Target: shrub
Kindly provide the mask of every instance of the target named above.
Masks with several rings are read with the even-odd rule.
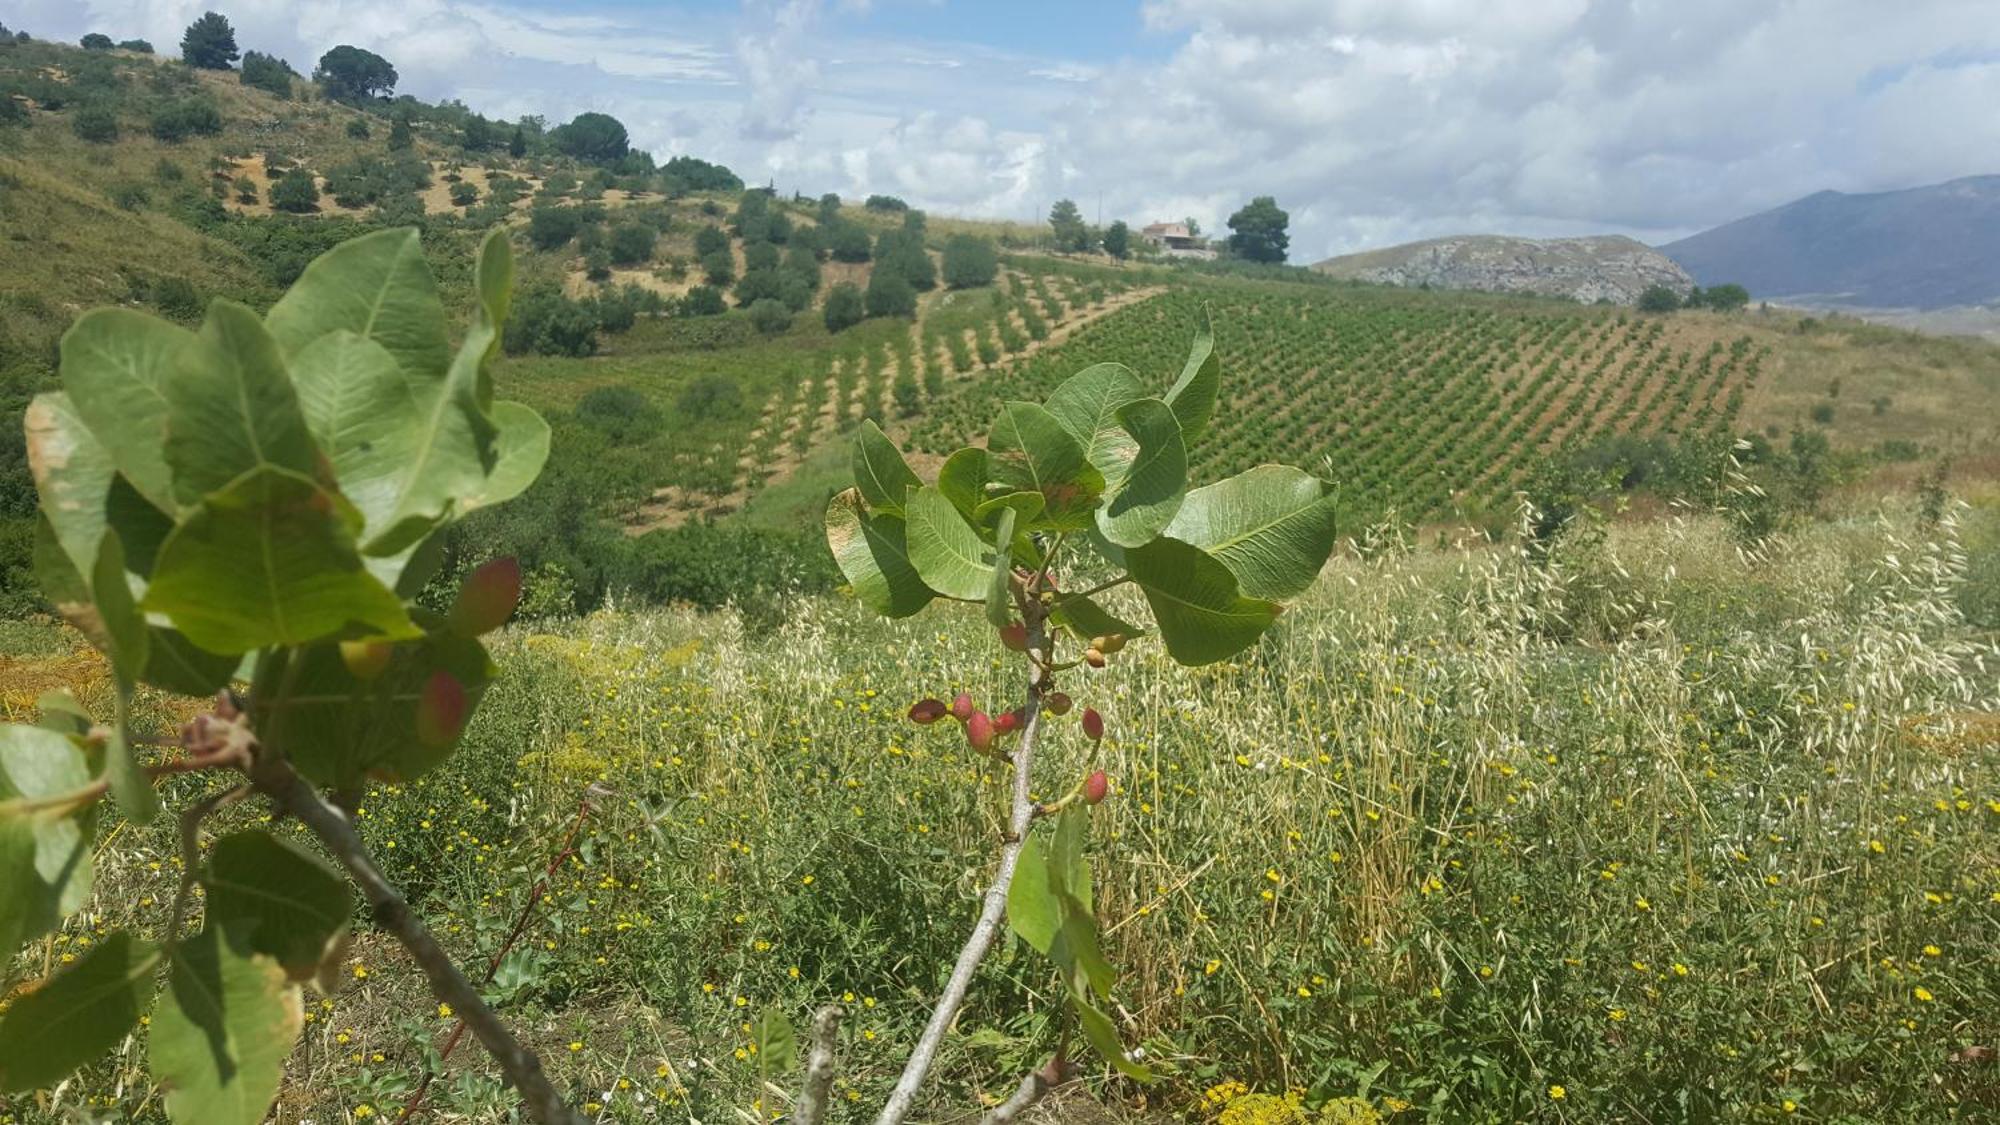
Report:
[[[782,289],[780,276],[775,269],[748,270],[734,288],[733,295],[739,307],[747,307],[762,300],[779,298]]]
[[[878,212],[896,212],[909,210],[908,205],[904,200],[897,197],[880,194],[872,194],[865,199],[864,206],[866,210]]]
[[[684,294],[679,303],[679,311],[681,316],[714,316],[724,313],[727,307],[725,299],[720,289],[707,285],[699,285],[691,288]]]
[[[302,169],[292,169],[272,184],[269,195],[271,204],[274,209],[291,213],[308,213],[318,210],[319,192],[312,174]]]
[[[861,289],[850,283],[841,283],[828,291],[823,310],[823,318],[826,329],[831,333],[837,333],[862,321],[865,315],[864,301]]]
[[[154,53],[154,47],[150,42],[144,39],[130,39],[117,43],[119,49],[139,54],[150,55]]]
[[[735,265],[733,257],[726,249],[702,255],[701,263],[706,279],[711,284],[719,287],[729,285],[734,277]]]
[[[357,116],[350,119],[345,128],[345,133],[349,138],[365,140],[369,138],[371,131],[366,118]]]
[[[259,191],[256,181],[247,176],[239,176],[233,181],[233,186],[238,202],[248,205],[253,205],[259,201]]]
[[[826,235],[826,243],[832,258],[837,261],[849,263],[861,263],[869,261],[871,256],[871,241],[866,230],[858,224],[844,221],[837,224]]]
[[[645,440],[658,431],[661,423],[660,413],[642,393],[628,386],[616,385],[596,388],[586,394],[579,400],[574,412],[577,419],[605,433],[612,441],[620,444]]]
[[[906,278],[894,268],[885,263],[879,263],[871,273],[865,299],[868,315],[875,317],[897,316],[914,317],[917,309],[917,294]]]
[[[119,126],[115,115],[108,107],[93,105],[79,109],[72,119],[72,129],[79,138],[92,143],[105,144],[115,142],[119,135]]]
[[[159,106],[152,113],[149,125],[150,133],[157,139],[172,143],[197,135],[212,135],[221,132],[222,122],[219,108],[205,97],[195,96],[178,99]]]
[[[985,239],[962,234],[953,236],[946,242],[943,253],[943,280],[950,289],[962,289],[990,285],[998,274],[998,256],[993,244]]]
[[[786,330],[791,324],[793,313],[782,301],[774,298],[760,298],[750,306],[748,315],[753,325],[761,332],[767,335],[776,335]]]
[[[705,225],[696,231],[694,242],[694,250],[697,258],[705,258],[709,255],[718,252],[727,252],[730,247],[729,236],[720,227]]]
[[[692,378],[676,397],[676,410],[681,416],[698,421],[712,421],[735,420],[747,416],[747,409],[741,388],[735,381],[719,374],[707,373]]]
[[[479,200],[479,189],[469,182],[462,181],[451,186],[448,197],[454,206],[463,207],[470,207]]]
[[[609,248],[611,259],[620,265],[635,266],[651,261],[655,248],[656,232],[652,227],[639,222],[627,222],[615,227],[611,233]]]
[[[240,71],[240,80],[243,85],[263,90],[281,98],[290,98],[293,93],[293,79],[297,76],[295,71],[282,59],[255,50],[244,53]]]
[[[515,301],[513,312],[503,335],[503,347],[510,355],[530,353],[582,357],[594,354],[597,348],[598,316],[583,303],[569,299],[553,286],[541,286],[529,290]]]
[[[663,175],[676,181],[691,191],[719,191],[726,192],[741,191],[744,185],[742,180],[727,167],[689,156],[676,156],[660,168]]]
[[[535,248],[546,251],[556,249],[568,243],[583,226],[581,211],[575,208],[549,205],[539,205],[531,209],[528,228],[529,241]]]
[[[110,37],[101,33],[88,33],[81,37],[80,46],[86,50],[110,50],[114,45]]]
[[[1671,312],[1682,307],[1682,296],[1673,289],[1664,285],[1652,285],[1645,289],[1640,296],[1637,303],[1638,311],[1657,313]]]

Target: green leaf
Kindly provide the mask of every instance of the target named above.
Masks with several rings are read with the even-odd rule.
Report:
[[[1066,629],[1078,639],[1086,642],[1094,637],[1121,634],[1129,638],[1145,635],[1147,629],[1117,617],[1102,608],[1094,599],[1080,595],[1069,595],[1059,599],[1058,607],[1051,615],[1051,621],[1060,628]]]
[[[92,573],[106,526],[107,497],[116,473],[109,450],[97,439],[76,410],[74,401],[65,393],[49,392],[34,396],[23,417],[28,464],[37,485],[42,511],[57,541],[79,575]]]
[[[104,513],[108,527],[119,535],[125,552],[127,569],[143,577],[150,578],[159,549],[175,526],[174,520],[133,488],[124,475],[113,476],[104,506]]]
[[[265,467],[210,497],[181,524],[162,549],[142,607],[166,615],[195,645],[217,654],[240,653],[274,644],[301,645],[338,635],[359,633],[392,638],[409,637],[418,633],[397,596],[363,568],[352,538],[356,516],[344,500],[321,489],[309,479],[281,469]]]
[[[285,1061],[304,1022],[299,992],[275,960],[253,953],[243,935],[208,926],[175,948],[167,984],[152,1020],[149,1041],[150,1072],[166,1091],[167,1112],[176,1125],[259,1125],[278,1091]]]
[[[44,509],[36,513],[35,536],[32,549],[35,576],[43,594],[62,618],[82,633],[91,644],[101,650],[113,643],[96,608],[89,581],[60,543],[58,534]]]
[[[1078,530],[1089,525],[1089,514],[1105,487],[1104,476],[1086,460],[1082,445],[1042,406],[1024,402],[1006,402],[987,442],[988,462],[992,478],[1010,491],[1036,491],[1046,498],[1046,511],[1031,525],[1031,530]]]
[[[332,943],[345,931],[351,911],[351,897],[347,884],[325,861],[261,829],[236,832],[216,842],[201,877],[206,899],[206,927],[246,925],[247,945],[252,952],[271,956],[295,980],[311,979]]]
[[[754,1039],[758,1049],[758,1063],[763,1074],[767,1076],[780,1075],[789,1070],[797,1061],[797,1040],[793,1026],[782,1010],[772,1007],[766,1009],[755,1026]]]
[[[1151,608],[1170,657],[1182,665],[1195,666],[1226,660],[1254,644],[1280,613],[1276,603],[1242,597],[1235,576],[1224,565],[1195,546],[1163,536],[1146,545],[1124,551],[1128,573],[1140,585]]]
[[[1049,956],[1073,979],[1081,978],[1085,986],[1100,999],[1108,999],[1115,980],[1115,971],[1102,954],[1098,939],[1095,918],[1070,895],[1062,895],[1063,915],[1062,926]]]
[[[1108,482],[1120,479],[1138,452],[1139,445],[1118,418],[1121,408],[1148,396],[1144,386],[1132,369],[1118,363],[1100,363],[1082,370],[1059,385],[1046,402],[1047,410],[1082,447],[1087,459]]]
[[[1243,592],[1254,597],[1277,599],[1295,596],[1312,585],[1335,546],[1336,497],[1331,485],[1295,468],[1267,464],[1190,492],[1165,534],[1207,551],[1234,574]]]
[[[475,267],[475,288],[478,300],[473,328],[462,343],[453,363],[470,362],[477,370],[479,406],[491,409],[490,363],[500,350],[502,333],[510,315],[514,273],[511,242],[506,227],[500,226],[493,229],[481,244]]]
[[[984,528],[993,524],[996,513],[1006,509],[1014,512],[1017,526],[1025,526],[1037,518],[1046,507],[1046,500],[1040,493],[1023,491],[1006,493],[981,502],[967,515],[975,526]]]
[[[986,450],[975,447],[964,447],[951,454],[939,469],[937,487],[967,519],[975,519],[978,511],[987,500],[986,491],[990,469]]]
[[[1114,1024],[1089,998],[1084,990],[1072,980],[1068,989],[1072,1008],[1086,1039],[1105,1060],[1121,1073],[1139,1082],[1149,1082],[1154,1078],[1150,1069],[1130,1059],[1125,1052]]]
[[[395,645],[387,667],[370,681],[358,680],[348,669],[335,644],[321,644],[288,655],[298,666],[273,677],[277,683],[253,693],[252,716],[259,730],[284,745],[295,768],[312,782],[336,790],[352,788],[371,778],[400,781],[417,778],[448,758],[453,745],[431,746],[417,738],[418,707],[425,688],[435,673],[446,672],[464,688],[468,717],[475,711],[496,671],[481,642],[442,630],[413,642]],[[292,693],[283,696],[276,685],[290,680]]]
[[[1007,904],[1007,919],[1011,930],[1029,945],[1044,955],[1049,954],[1062,925],[1062,905],[1052,882],[1048,857],[1039,834],[1030,834],[1023,844],[1009,890]]]
[[[826,529],[829,548],[857,598],[879,614],[893,618],[907,617],[923,609],[934,596],[910,561],[903,518],[888,513],[870,515],[858,490],[850,488],[830,499],[826,514]]]
[[[51,811],[23,812],[13,807],[19,802],[40,802],[74,793],[91,783],[91,771],[84,754],[73,738],[49,729],[9,724],[0,727],[0,967],[9,963],[23,943],[50,930],[63,917],[79,909],[88,898],[92,883],[92,818]]]
[[[493,402],[490,418],[496,430],[492,446],[493,462],[482,489],[463,500],[461,512],[502,503],[519,495],[529,487],[541,473],[549,455],[551,432],[548,422],[530,407],[514,401]]]
[[[441,373],[451,358],[444,312],[416,230],[405,228],[380,232],[345,242],[317,258],[270,311],[267,326],[287,357],[295,357],[322,336],[345,329],[381,345],[410,373]]]
[[[1075,899],[1086,915],[1095,908],[1087,853],[1088,837],[1088,807],[1071,804],[1058,817],[1049,858],[1052,884],[1057,893]]]
[[[107,450],[113,463],[152,504],[170,514],[177,509],[173,479],[164,455],[168,410],[168,384],[181,352],[193,344],[195,334],[156,317],[128,309],[102,308],[83,313],[64,336],[60,346],[61,382],[77,403],[76,411]]]
[[[984,601],[995,565],[995,553],[942,493],[934,487],[925,486],[909,496],[906,511],[909,559],[925,585],[943,595],[967,600]]]
[[[36,724],[39,728],[74,738],[85,738],[95,723],[89,712],[64,688],[43,693],[35,702],[39,716]]]
[[[393,556],[409,550],[455,510],[466,510],[487,492],[490,475],[497,469],[500,432],[492,413],[489,361],[498,348],[501,328],[492,311],[505,315],[506,294],[483,296],[478,317],[446,370],[405,368],[417,405],[417,455],[404,466],[400,501],[382,533],[370,533],[365,546],[370,555]],[[505,239],[488,238],[481,262],[482,286],[493,269],[486,261],[496,243],[504,251]],[[532,451],[536,435],[525,429],[510,439],[515,448]],[[526,487],[518,465],[508,470],[508,487]],[[514,409],[515,426],[526,426]]]
[[[1017,513],[1010,507],[1001,508],[994,534],[996,552],[989,574],[985,598],[986,614],[990,623],[997,628],[1006,626],[1011,621],[1013,607],[1010,595],[1010,582],[1013,571],[1011,550]],[[956,519],[956,509],[949,509],[949,501],[944,502]]]
[[[259,468],[279,468],[309,479],[318,479],[320,458],[280,350],[257,316],[243,304],[217,299],[194,342],[178,352],[178,361],[167,377],[166,463],[172,469],[175,498],[183,506],[193,505]]]
[[[211,653],[196,646],[177,630],[160,626],[151,626],[144,681],[152,686],[168,691],[196,697],[210,696],[230,683],[240,662],[237,656]]]
[[[145,619],[136,606],[126,575],[122,542],[115,533],[107,532],[101,539],[91,578],[93,598],[110,644],[106,651],[120,689],[129,693],[146,665],[149,635]]]
[[[52,1087],[78,1068],[106,1054],[131,1032],[152,1004],[156,993],[155,976],[162,958],[157,946],[120,930],[103,939],[69,967],[14,1003],[0,1020],[0,1093],[14,1093]]]
[[[1187,460],[1180,425],[1171,409],[1159,399],[1141,398],[1122,405],[1116,412],[1117,420],[1134,442],[1137,451],[1113,480],[1104,505],[1096,513],[1097,527],[1107,540],[1124,547],[1136,547],[1157,537],[1176,515],[1186,494]]]
[[[409,466],[418,458],[423,435],[419,423],[425,403],[418,398],[416,386],[391,352],[374,340],[345,328],[326,333],[302,347],[291,358],[292,377],[312,435],[331,463],[341,491],[362,516],[361,539],[385,530],[403,499]]]
[[[902,454],[872,419],[865,419],[857,431],[852,460],[852,473],[855,483],[871,510],[902,514],[907,493],[922,486],[921,480],[909,467]]]
[[[1183,371],[1164,398],[1180,422],[1185,442],[1191,445],[1202,436],[1215,408],[1219,393],[1220,379],[1219,359],[1215,356],[1212,324],[1205,309],[1202,324],[1196,333]]]

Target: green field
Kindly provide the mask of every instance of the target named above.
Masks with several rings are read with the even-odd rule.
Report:
[[[1171,1076],[1150,1089],[1096,1075],[1060,1102],[1196,1115],[1212,1088],[1411,1104],[1396,1120],[1658,1122],[1802,1119],[1845,1122],[1985,1120],[2000,1107],[1990,1075],[1955,1054],[1992,1041],[2000,975],[2000,791],[1992,678],[1974,675],[1975,637],[1960,612],[1966,557],[1950,531],[1920,534],[1897,508],[1823,525],[1752,561],[1739,561],[1720,522],[1626,528],[1544,564],[1512,552],[1401,552],[1339,561],[1268,642],[1231,664],[1189,671],[1147,654],[1075,685],[1107,711],[1114,734],[1095,756],[1069,720],[1055,727],[1045,785],[1098,763],[1117,780],[1099,823],[1097,878],[1123,1033]],[[500,648],[504,672],[455,764],[415,785],[377,789],[359,813],[364,835],[469,965],[498,946],[587,799],[593,811],[494,991],[564,1084],[606,1121],[724,1117],[756,1096],[745,1022],[757,1011],[847,1001],[839,1087],[859,1121],[888,1086],[970,917],[1001,805],[1001,775],[951,731],[914,729],[900,716],[915,697],[963,689],[996,702],[1010,690],[997,645],[946,610],[886,625],[837,599],[810,601],[778,632],[750,640],[732,617],[648,611],[514,629]],[[395,1111],[443,1029],[395,947],[364,933],[291,1062],[287,1112],[324,1121]],[[1004,948],[981,974],[926,1111],[946,1120],[1036,1063],[1056,1019],[1040,966]],[[127,838],[92,910],[46,948],[55,958],[114,926],[156,916],[171,891],[171,830]],[[429,1096],[444,1120],[491,1121],[502,1101],[474,1050],[456,1054]],[[95,1068],[57,1102],[155,1120],[136,1060]]]

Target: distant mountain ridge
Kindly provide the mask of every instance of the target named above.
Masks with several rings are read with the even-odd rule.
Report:
[[[1658,248],[1704,285],[1742,283],[1758,298],[1837,307],[1926,310],[2000,303],[2000,175],[1983,175],[1903,190],[1862,194],[1822,191],[1771,210],[1740,219]]]
[[[1433,239],[1327,259],[1311,267],[1329,275],[1380,284],[1445,289],[1466,289],[1569,297],[1581,302],[1635,303],[1647,288],[1659,284],[1685,294],[1695,281],[1669,258],[1633,239],[1617,235],[1538,240],[1485,234]]]

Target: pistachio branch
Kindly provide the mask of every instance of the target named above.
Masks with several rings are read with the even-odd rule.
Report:
[[[321,796],[280,754],[261,747],[254,755],[248,771],[254,787],[312,831],[361,888],[378,923],[393,934],[423,969],[435,996],[459,1014],[525,1100],[529,1114],[542,1125],[582,1125],[584,1119],[569,1108],[542,1069],[537,1055],[516,1040],[428,929],[378,869],[347,816]]]
[[[792,1125],[822,1125],[829,1105],[831,1088],[835,1073],[834,1039],[845,1010],[836,1005],[827,1005],[817,1011],[811,1032],[811,1044],[803,1083],[792,1117]]]
[[[1026,694],[1020,739],[1014,755],[1014,781],[1008,830],[1003,837],[995,878],[985,894],[981,912],[912,1054],[876,1121],[876,1125],[901,1125],[914,1105],[914,1101],[963,1002],[976,971],[998,937],[1009,891],[1036,807],[1031,795],[1031,765],[1040,728],[1041,692],[1032,680]],[[1024,599],[1023,608],[1030,660],[1036,662],[1049,649],[1042,608],[1036,599]]]

